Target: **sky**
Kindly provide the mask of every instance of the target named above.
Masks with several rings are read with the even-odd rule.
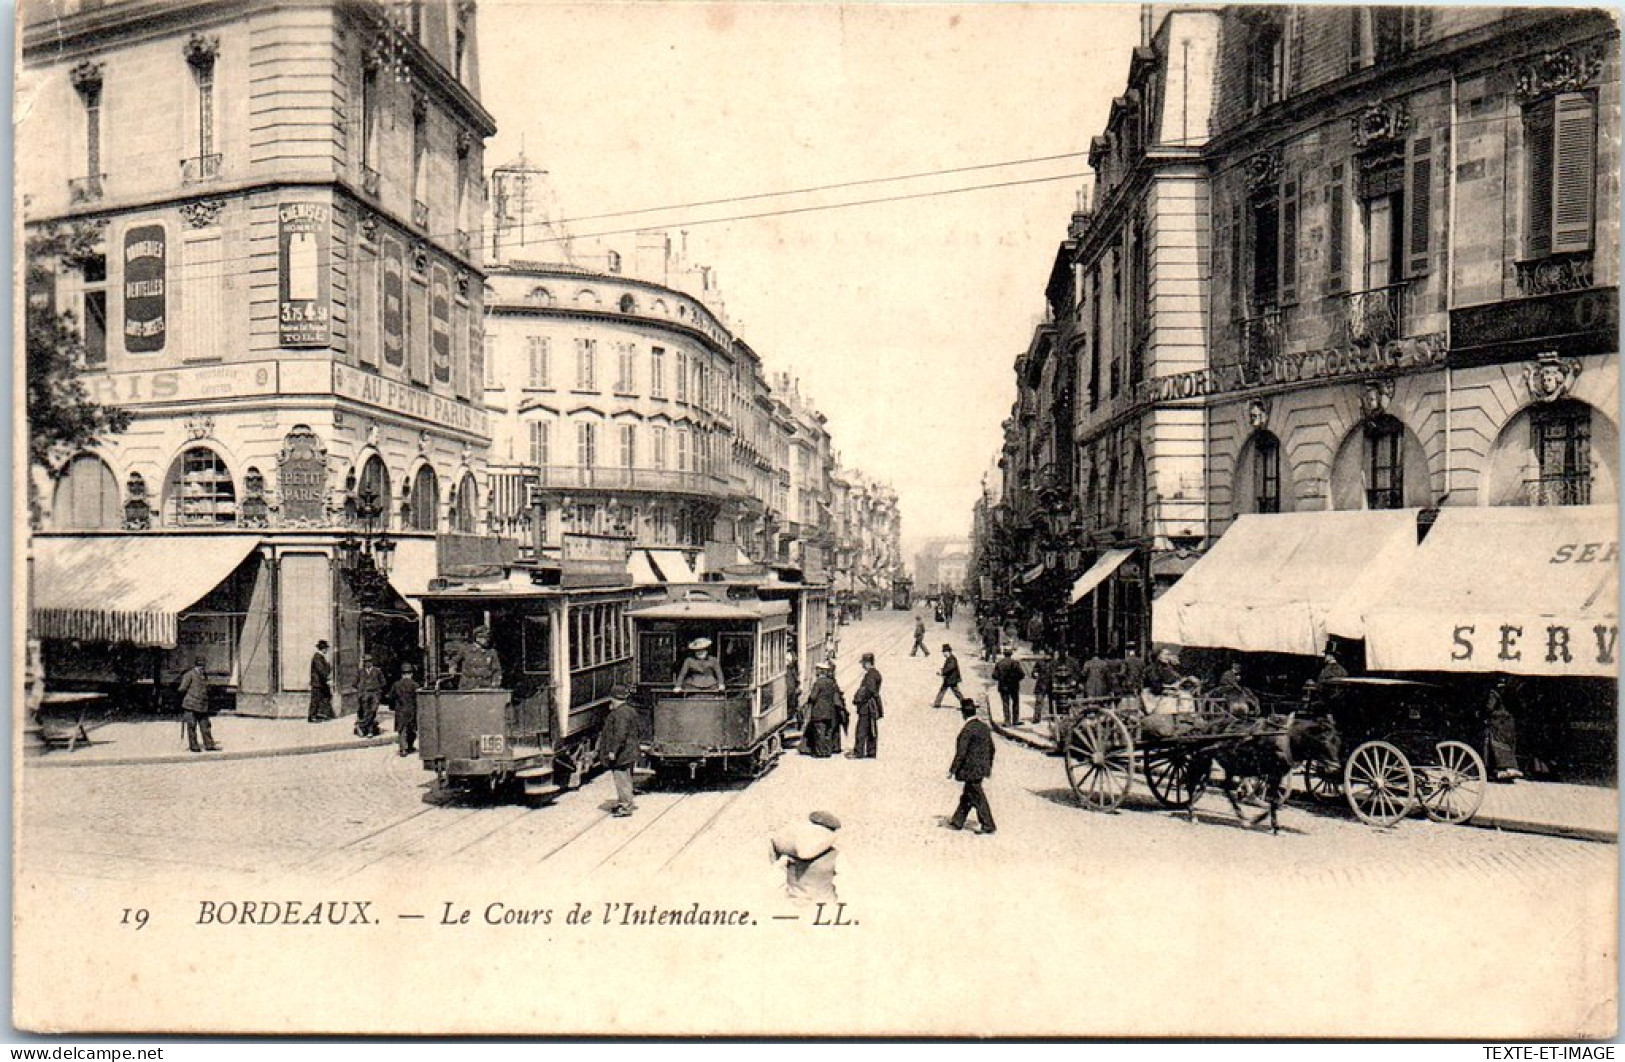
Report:
[[[641,226],[686,232],[689,259],[716,268],[732,328],[762,356],[768,372],[790,371],[825,415],[843,463],[888,481],[899,491],[906,556],[927,536],[966,536],[983,477],[994,463],[1014,393],[1013,361],[1026,348],[1043,309],[1043,287],[1086,177],[1088,141],[1103,131],[1111,99],[1122,92],[1139,30],[1139,6],[1067,4],[560,4],[483,0],[479,15],[481,97],[500,129],[486,145],[486,169],[524,155],[548,174],[551,196],[575,237]],[[686,204],[922,173],[938,176],[704,207]],[[701,224],[751,214],[903,195],[904,201]],[[586,216],[652,207],[679,208],[592,222]]]

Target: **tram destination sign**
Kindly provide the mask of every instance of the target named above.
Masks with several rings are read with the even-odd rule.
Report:
[[[1381,345],[1355,346],[1280,355],[1243,364],[1214,366],[1144,381],[1136,390],[1136,399],[1141,405],[1236,393],[1278,385],[1353,377],[1371,373],[1443,365],[1447,352],[1445,336],[1436,332],[1420,336],[1389,340]]]

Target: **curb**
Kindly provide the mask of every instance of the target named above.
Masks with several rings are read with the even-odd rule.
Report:
[[[50,757],[31,757],[23,761],[28,767],[55,769],[97,767],[216,763],[231,760],[243,760],[304,755],[396,744],[395,737],[382,737],[350,740],[311,745],[220,752],[212,754],[196,753],[170,753],[139,757],[124,757],[97,759],[57,759]]]
[[[1059,753],[1059,749],[1051,743],[1016,730],[1011,730],[1001,723],[993,723],[992,727],[995,732],[1010,740],[1050,755],[1055,755]]]

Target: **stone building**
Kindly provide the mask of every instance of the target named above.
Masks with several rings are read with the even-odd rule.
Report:
[[[27,231],[88,230],[95,246],[82,260],[59,262],[58,283],[29,297],[73,312],[84,333],[84,380],[92,396],[132,411],[130,430],[70,459],[59,479],[39,478],[43,533],[35,541],[35,618],[52,679],[119,677],[162,687],[195,651],[244,713],[304,713],[310,653],[318,638],[332,642],[342,700],[363,650],[392,663],[415,644],[415,613],[377,574],[391,563],[402,590],[433,574],[436,531],[474,531],[482,525],[484,458],[491,430],[480,397],[484,277],[473,233],[484,211],[482,142],[496,127],[479,99],[475,4],[443,0],[401,4],[179,0],[160,9],[142,3],[43,0],[23,8],[17,169]]]

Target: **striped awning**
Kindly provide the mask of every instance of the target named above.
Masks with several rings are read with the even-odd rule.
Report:
[[[37,637],[167,648],[177,647],[179,615],[211,592],[257,548],[261,540],[255,535],[160,535],[137,533],[108,536],[85,535],[37,536],[32,541],[33,569],[32,620]]]

